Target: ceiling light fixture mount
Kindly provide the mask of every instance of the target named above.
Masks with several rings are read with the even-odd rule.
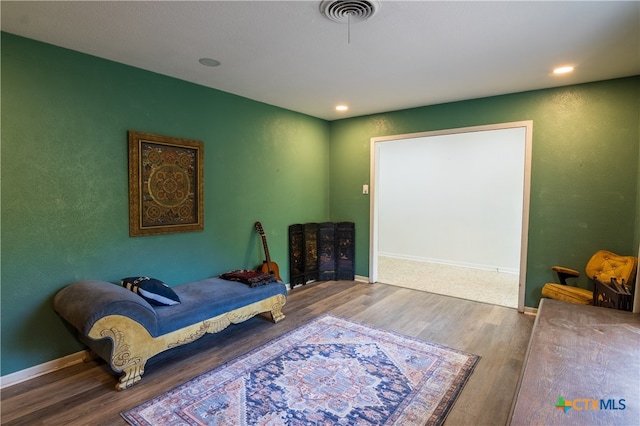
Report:
[[[320,3],[320,12],[328,19],[336,23],[348,24],[348,40],[350,43],[350,28],[352,23],[359,23],[367,20],[376,14],[380,8],[380,1],[374,0],[325,0]]]
[[[216,67],[220,65],[221,64],[220,61],[210,58],[200,58],[199,61],[199,63],[205,66],[212,67]]]

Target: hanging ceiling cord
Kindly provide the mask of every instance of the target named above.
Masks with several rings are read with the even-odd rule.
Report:
[[[320,12],[330,20],[335,22],[348,24],[348,43],[350,43],[351,37],[351,22],[356,23],[364,21],[373,16],[380,8],[380,0],[325,0],[320,3]]]

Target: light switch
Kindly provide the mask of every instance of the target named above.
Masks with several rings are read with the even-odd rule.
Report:
[[[369,186],[368,184],[364,184],[362,188],[362,194],[364,195],[368,195],[369,193]]]

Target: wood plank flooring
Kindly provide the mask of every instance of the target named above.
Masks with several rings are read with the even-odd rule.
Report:
[[[4,389],[1,396],[1,424],[9,425],[127,425],[119,413],[137,405],[198,375],[208,371],[324,313],[333,314],[480,355],[481,359],[445,422],[447,426],[468,425],[504,425],[508,420],[534,319],[512,309],[381,284],[369,284],[350,281],[335,281],[310,284],[293,289],[283,310],[287,318],[276,325],[258,316],[217,334],[205,336],[200,340],[157,356],[148,363],[141,382],[128,390],[118,392],[114,389],[117,378],[102,361],[94,360],[57,371]]]

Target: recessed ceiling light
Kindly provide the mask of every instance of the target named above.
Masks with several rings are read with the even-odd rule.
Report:
[[[336,111],[346,111],[348,110],[348,106],[346,105],[339,105],[335,107]]]
[[[199,61],[199,63],[205,66],[214,67],[216,67],[220,65],[221,63],[217,60],[210,58],[200,58]]]
[[[574,70],[574,67],[572,66],[562,66],[564,67],[559,67],[555,69],[554,69],[553,73],[556,74],[563,74],[568,73]]]

